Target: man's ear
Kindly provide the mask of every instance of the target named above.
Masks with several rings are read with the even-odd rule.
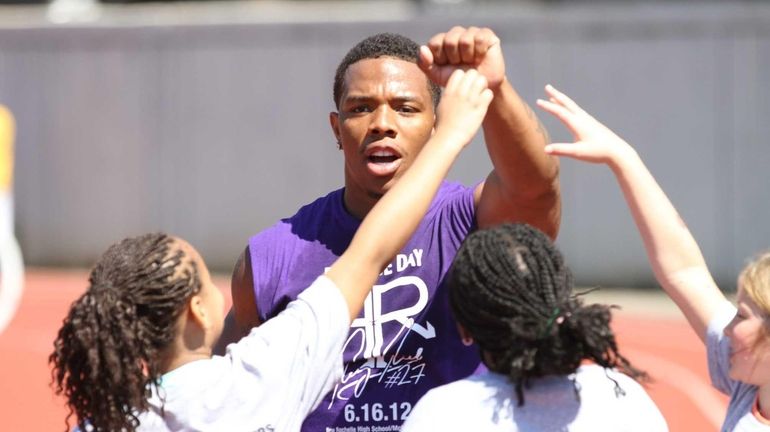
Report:
[[[204,308],[202,299],[200,295],[193,295],[188,301],[189,313],[192,318],[200,327],[204,329],[208,329],[211,325],[210,318],[207,313],[205,308]]]
[[[431,137],[435,134],[437,121],[438,120],[437,111],[437,106],[432,105],[433,113],[433,123],[430,134]]]
[[[330,124],[336,139],[338,149],[342,149],[339,126],[339,114],[336,112],[330,112],[329,117]]]

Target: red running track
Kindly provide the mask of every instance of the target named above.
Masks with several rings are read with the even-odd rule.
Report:
[[[47,362],[56,333],[71,302],[85,290],[87,278],[83,271],[70,271],[33,269],[27,272],[25,291],[20,307],[12,323],[0,337],[0,430],[47,431],[65,431],[66,410],[61,399],[55,396],[50,386],[50,369]],[[682,319],[665,319],[629,313],[616,314],[614,326],[618,336],[621,350],[637,366],[647,371],[654,381],[648,385],[648,391],[666,417],[671,431],[718,431],[728,400],[709,386],[704,347]],[[220,278],[217,282],[230,302],[226,283]]]

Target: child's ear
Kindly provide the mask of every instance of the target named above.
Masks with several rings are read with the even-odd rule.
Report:
[[[457,329],[462,341],[463,345],[467,346],[471,346],[472,345],[474,341],[472,335],[467,330],[465,327],[458,323],[456,323]]]
[[[197,295],[193,295],[189,301],[189,312],[192,318],[201,328],[206,329],[210,328],[210,318],[207,313],[202,300],[201,296]]]

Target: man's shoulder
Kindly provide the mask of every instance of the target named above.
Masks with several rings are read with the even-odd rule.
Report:
[[[470,226],[475,224],[475,202],[474,193],[475,187],[470,187],[457,182],[448,181],[444,181],[438,191],[425,217],[425,220],[444,219],[448,218],[463,227]]]
[[[280,220],[283,221],[287,221],[313,219],[320,217],[326,217],[331,213],[339,211],[342,207],[342,197],[344,189],[340,188],[332,191],[325,195],[317,198],[311,202],[302,206],[293,216]]]
[[[473,200],[474,187],[470,187],[458,182],[446,180],[442,182],[442,183],[433,201],[434,205],[442,205],[454,201],[466,199]]]
[[[471,187],[459,182],[448,180],[444,180],[440,186],[437,195],[443,195],[447,194],[449,195],[454,194],[458,194],[467,193],[475,188],[475,186]]]
[[[307,237],[303,234],[309,230],[313,230],[317,229],[332,218],[336,217],[337,213],[341,210],[341,201],[342,189],[337,189],[324,196],[318,198],[311,202],[300,207],[294,215],[281,219],[271,226],[259,232],[251,237],[249,243],[259,243],[276,241],[284,241],[288,238],[295,238],[299,239]]]

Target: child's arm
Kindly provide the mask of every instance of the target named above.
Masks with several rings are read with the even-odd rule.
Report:
[[[351,319],[357,316],[365,299],[383,268],[403,246],[414,231],[427,210],[439,186],[459,152],[473,137],[480,126],[492,97],[484,77],[472,69],[465,72],[459,70],[453,73],[442,95],[442,99],[437,109],[437,121],[434,134],[422,149],[412,165],[392,188],[382,197],[365,218],[345,253],[334,263],[326,274],[338,287],[347,301]]]
[[[705,341],[707,326],[717,308],[725,299],[713,280],[696,242],[675,209],[633,148],[609,129],[588,114],[569,98],[552,87],[547,85],[546,89],[551,101],[538,100],[538,105],[562,121],[572,133],[576,142],[572,144],[553,144],[546,147],[546,152],[553,155],[566,156],[585,161],[607,164],[616,176],[642,238],[651,264],[658,281],[678,306],[700,338]]]

